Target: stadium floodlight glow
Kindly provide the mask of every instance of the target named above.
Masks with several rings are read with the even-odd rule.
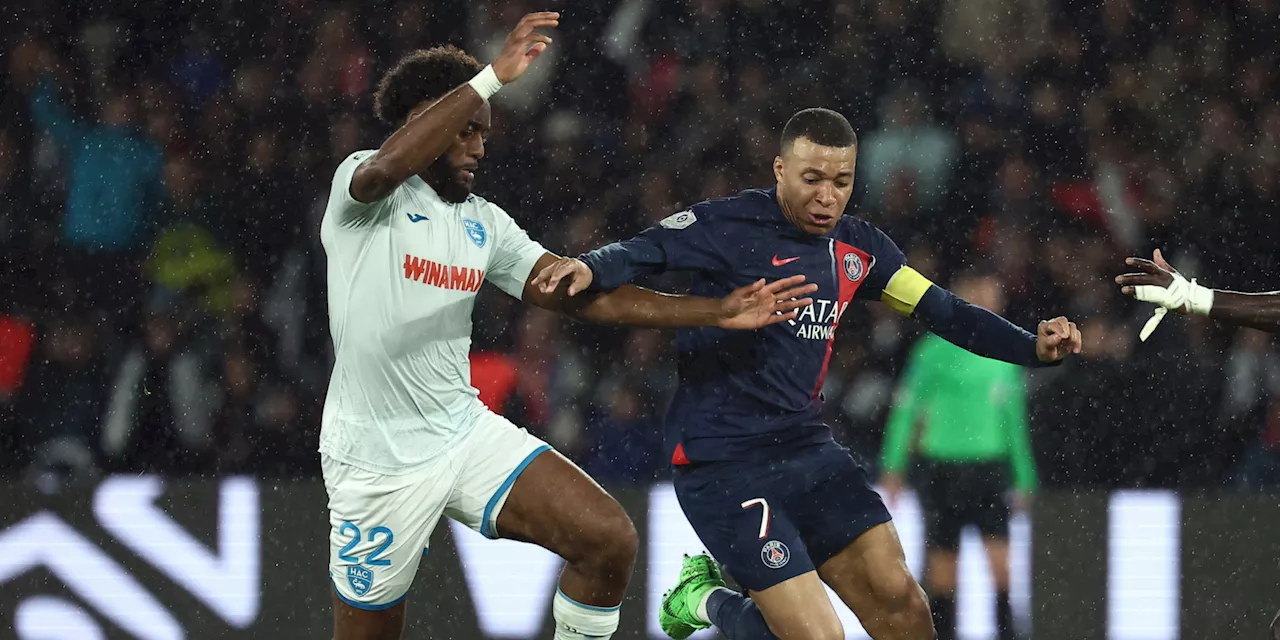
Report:
[[[1167,640],[1180,636],[1180,502],[1177,494],[1170,491],[1121,491],[1112,495],[1109,504],[1107,602],[1107,635],[1110,640]]]

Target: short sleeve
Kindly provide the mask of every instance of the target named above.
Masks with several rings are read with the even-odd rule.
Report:
[[[487,203],[493,215],[495,244],[489,258],[486,279],[516,299],[521,299],[529,276],[537,262],[547,251],[541,244],[531,239],[525,231],[501,208],[491,203]]]
[[[906,257],[896,244],[881,230],[868,224],[861,231],[862,238],[850,243],[871,254],[874,263],[865,280],[858,290],[854,298],[865,300],[880,300],[883,293],[888,289],[890,281],[906,264]]]
[[[380,201],[372,203],[363,203],[352,197],[350,189],[354,173],[361,164],[377,151],[371,150],[353,152],[339,165],[334,176],[327,211],[342,226],[363,226],[374,220],[380,211],[388,211],[388,207],[378,206],[395,197],[394,192]]]

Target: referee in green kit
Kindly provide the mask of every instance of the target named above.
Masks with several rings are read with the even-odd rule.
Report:
[[[926,521],[926,589],[930,596],[938,640],[956,639],[956,608],[957,558],[961,531],[965,525],[974,524],[983,535],[997,595],[997,626],[1000,640],[1014,639],[1009,593],[1009,479],[1011,470],[1015,506],[1023,508],[1037,484],[1036,468],[1029,442],[1024,381],[1020,367],[969,353],[930,333],[913,346],[894,406],[888,418],[882,454],[882,484],[891,507],[903,486],[904,471],[913,450],[920,458],[919,477],[915,483]],[[994,276],[974,269],[956,278],[952,290],[964,300],[998,314],[1003,312],[1004,301],[999,282]]]

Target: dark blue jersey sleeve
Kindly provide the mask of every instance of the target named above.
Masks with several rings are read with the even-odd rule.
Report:
[[[1036,353],[1037,336],[1017,326],[1002,317],[983,308],[970,304],[952,293],[936,285],[931,285],[916,306],[912,316],[923,322],[930,331],[956,345],[978,355],[1028,367],[1050,366],[1057,363],[1045,363],[1040,361]]]
[[[889,237],[873,225],[861,222],[848,228],[849,241],[874,256],[874,264],[854,298],[866,300],[881,300],[900,312],[920,320],[930,331],[956,345],[978,355],[1028,367],[1048,366],[1036,356],[1036,336],[985,309],[968,303],[945,289],[933,284],[908,266],[904,254]]]
[[[874,261],[864,281],[855,294],[855,300],[880,300],[883,292],[887,289],[890,280],[906,263],[905,255],[888,235],[876,227],[865,223],[861,233],[862,238],[851,238],[856,242],[849,242],[856,246],[861,245],[872,257]]]
[[[723,260],[712,233],[713,224],[708,218],[708,212],[702,207],[696,206],[688,210],[676,213],[631,239],[610,244],[578,256],[593,271],[593,280],[588,290],[611,290],[640,276],[672,271],[711,271],[721,268]]]

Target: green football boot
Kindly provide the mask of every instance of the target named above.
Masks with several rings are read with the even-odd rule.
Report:
[[[696,614],[697,608],[708,592],[726,585],[717,563],[708,554],[699,554],[694,556],[685,555],[678,585],[664,594],[659,614],[660,626],[665,633],[675,640],[683,640],[696,631],[710,627],[710,624],[699,619]]]

